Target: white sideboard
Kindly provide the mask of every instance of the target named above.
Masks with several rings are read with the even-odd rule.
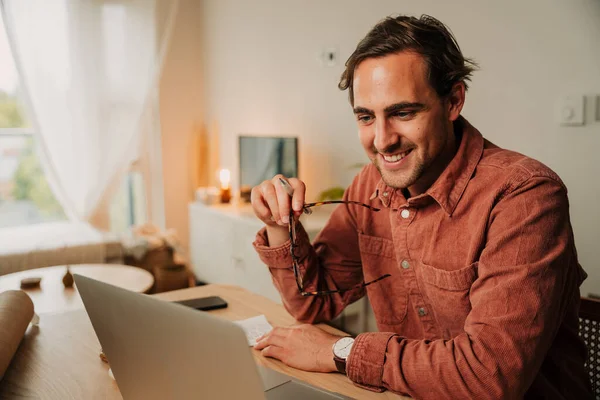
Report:
[[[271,276],[267,268],[259,258],[254,249],[252,244],[258,231],[262,228],[263,224],[254,214],[249,204],[223,204],[209,206],[197,202],[189,204],[190,226],[190,254],[194,273],[199,280],[208,283],[226,283],[238,285],[265,296],[281,304],[281,298],[272,283]],[[304,226],[312,240],[324,226],[329,216],[326,211],[315,213],[308,218],[302,218]]]
[[[268,269],[257,255],[252,244],[258,231],[263,227],[263,223],[256,218],[249,204],[222,204],[209,206],[198,202],[189,204],[190,232],[190,252],[192,267],[197,279],[206,283],[215,283],[234,284],[264,296],[280,304],[281,298],[274,286]],[[354,333],[366,330],[371,330],[374,322],[370,316],[368,301],[360,301],[347,308],[342,317],[338,319],[340,327]],[[309,216],[302,216],[301,220],[312,242],[327,221],[333,208],[324,207],[316,210]]]

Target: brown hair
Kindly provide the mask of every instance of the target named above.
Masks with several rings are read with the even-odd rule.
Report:
[[[477,68],[477,64],[472,60],[464,57],[451,31],[441,22],[435,18],[424,14],[419,18],[407,16],[388,17],[378,23],[371,30],[359,43],[354,51],[345,64],[346,68],[341,77],[338,87],[342,90],[349,89],[349,97],[351,104],[354,104],[353,82],[355,70],[362,61],[369,58],[378,58],[404,51],[412,51],[422,55],[428,67],[428,78],[430,83],[440,97],[444,97],[449,94],[454,84],[463,81],[467,87],[466,81],[470,81],[471,74]]]

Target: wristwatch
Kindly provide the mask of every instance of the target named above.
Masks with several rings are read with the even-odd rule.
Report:
[[[343,374],[346,374],[346,362],[351,350],[355,340],[353,337],[343,337],[339,339],[333,344],[332,349],[335,364],[338,371]]]

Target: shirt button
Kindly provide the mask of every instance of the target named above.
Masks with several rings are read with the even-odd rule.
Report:
[[[401,263],[402,268],[407,269],[411,266],[410,265],[408,261],[407,260],[403,260]]]
[[[405,219],[409,218],[410,214],[409,210],[405,209],[404,208],[401,212],[401,217]]]
[[[383,196],[386,197],[388,196],[388,192],[387,191],[383,193]]]
[[[425,308],[421,307],[418,310],[419,317],[420,315],[421,317],[427,315],[427,310]]]

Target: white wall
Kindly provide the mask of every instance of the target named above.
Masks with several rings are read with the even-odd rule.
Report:
[[[482,69],[474,75],[464,114],[487,138],[501,146],[527,154],[549,165],[564,179],[570,191],[571,212],[581,263],[590,275],[584,286],[583,294],[589,291],[600,293],[600,186],[598,179],[600,168],[593,160],[600,147],[600,122],[595,122],[589,113],[585,127],[560,127],[554,121],[554,101],[561,94],[600,94],[600,2],[596,0],[515,0],[498,2],[462,1],[402,1],[314,0],[297,2],[276,0],[205,0],[201,8],[202,44],[204,48],[207,122],[217,124],[220,134],[222,165],[233,170],[233,181],[237,182],[237,134],[300,136],[300,174],[309,187],[309,198],[332,185],[347,185],[356,171],[346,168],[351,164],[367,160],[357,138],[357,131],[345,92],[339,92],[337,85],[344,62],[358,42],[379,19],[394,13],[431,14],[450,26],[466,56],[476,58]],[[330,46],[339,49],[340,61],[336,67],[324,67],[318,60],[319,53]]]

